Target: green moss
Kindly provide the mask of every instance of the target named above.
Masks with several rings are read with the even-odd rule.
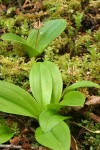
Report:
[[[91,132],[86,131],[85,133],[84,140],[81,142],[83,143],[81,147],[81,145],[77,145],[81,148],[84,149],[88,148],[87,149],[99,150],[100,148],[100,135],[99,134],[95,134]],[[82,125],[86,127],[84,128],[90,129],[90,130],[95,132],[96,130],[97,132],[100,127],[100,123],[95,123],[92,121],[87,121],[86,119],[86,123],[85,125],[82,121]]]
[[[19,57],[6,57],[0,56],[0,79],[16,84],[23,87],[24,88],[29,89],[29,77],[28,79],[29,75],[30,69],[32,65],[35,61],[35,59],[34,58],[29,61],[30,62],[25,63],[25,58],[23,57],[17,58]]]

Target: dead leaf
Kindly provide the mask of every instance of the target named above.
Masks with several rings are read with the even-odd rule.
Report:
[[[23,149],[31,150],[31,145],[28,143],[23,143],[22,146]]]
[[[37,12],[42,9],[43,5],[42,1],[37,1],[39,2],[34,3],[34,8],[33,8],[29,11],[30,13],[33,12]]]
[[[89,117],[96,122],[100,123],[100,117],[94,114],[95,113],[91,113],[90,112]]]
[[[0,4],[0,14],[6,10],[6,6],[2,4]]]
[[[77,143],[74,137],[71,135],[71,150],[78,150]]]
[[[90,100],[89,100],[84,104],[89,105],[95,105],[100,104],[100,97],[98,96],[92,96],[91,95]]]
[[[16,137],[18,136],[14,137],[14,138],[10,140],[10,143],[13,145],[18,145],[21,140],[20,137]]]
[[[33,5],[33,3],[29,0],[25,0],[25,1],[22,7],[24,9],[28,7],[32,7]]]

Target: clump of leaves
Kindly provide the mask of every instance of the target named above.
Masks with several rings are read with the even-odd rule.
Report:
[[[29,76],[30,85],[33,96],[31,96],[28,92],[21,88],[13,84],[4,81],[0,81],[0,111],[8,113],[17,114],[25,116],[27,116],[35,118],[39,123],[40,127],[37,128],[35,132],[35,136],[37,141],[41,144],[45,146],[54,150],[69,150],[70,148],[70,131],[68,125],[62,120],[68,120],[68,116],[60,116],[62,115],[58,112],[62,107],[69,106],[83,106],[85,101],[85,95],[75,89],[82,87],[93,87],[100,88],[98,84],[88,81],[84,81],[78,82],[68,87],[66,87],[62,94],[62,90],[63,86],[61,74],[58,68],[54,63],[47,61],[44,62],[40,62],[34,63]],[[5,134],[4,137],[5,139]]]
[[[19,36],[15,34],[11,33],[7,33],[1,36],[3,37],[0,37],[4,40],[7,40],[19,43],[23,45],[26,51],[30,57],[34,57],[40,55],[51,42],[59,35],[63,32],[66,27],[66,20],[62,19],[57,19],[55,20],[51,20],[46,22],[44,25],[40,27],[40,26],[35,29],[32,30],[29,35],[27,39],[28,40],[26,40]]]
[[[19,132],[17,126],[17,124],[15,123],[12,124],[12,126],[9,126],[7,122],[4,118],[0,117],[0,144],[6,142],[7,141],[13,137],[15,133]]]

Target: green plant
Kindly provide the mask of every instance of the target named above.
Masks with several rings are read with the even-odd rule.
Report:
[[[0,2],[8,3],[12,0],[6,0],[4,1],[0,0]]]
[[[77,30],[79,30],[81,26],[82,16],[83,18],[83,13],[77,12],[75,16],[74,14],[75,23]]]
[[[88,81],[84,81],[78,82],[68,87],[62,92],[63,85],[62,80],[61,74],[57,66],[53,63],[48,61],[43,61],[45,62],[40,62],[34,63],[29,76],[30,85],[33,96],[33,97],[26,91],[23,89],[13,84],[4,81],[0,81],[0,111],[8,113],[17,114],[26,116],[33,117],[39,122],[40,127],[37,128],[35,134],[36,140],[41,144],[45,146],[54,150],[69,150],[70,148],[70,131],[68,126],[63,120],[67,120],[70,118],[66,116],[62,116],[59,112],[60,109],[65,106],[83,106],[85,101],[85,96],[80,92],[76,90],[77,88],[82,87],[94,87],[99,88],[99,85],[95,83]]]
[[[13,124],[11,128],[10,128],[5,119],[1,118],[0,119],[0,143],[3,143],[7,141],[13,137],[16,132],[17,130],[18,132],[17,128],[17,124],[15,123]]]
[[[34,57],[41,54],[50,43],[59,35],[63,32],[66,27],[66,20],[62,19],[55,19],[57,20],[52,20],[48,21],[41,27],[37,27],[37,29],[33,29],[30,33],[27,39],[28,40],[26,40],[19,36],[15,34],[11,33],[7,33],[1,36],[1,39],[6,40],[7,40],[19,43],[23,45],[26,51],[30,57]]]
[[[0,144],[5,142],[12,138],[14,136],[14,132],[6,125],[1,125],[0,123]]]
[[[82,141],[82,147],[79,148],[82,149],[87,149],[85,148],[89,149],[98,150],[100,149],[100,134],[94,134],[96,130],[97,132],[99,128],[100,130],[100,123],[94,123],[93,121],[89,120],[82,120],[80,124],[84,126],[85,128],[90,129],[90,132],[86,132],[84,138],[85,140],[82,139],[81,143]],[[92,129],[93,132],[91,132]],[[82,134],[81,136],[83,136]]]
[[[95,45],[91,45],[88,49],[88,50],[90,53],[92,59],[94,60],[95,59],[96,61],[97,55],[97,49]]]

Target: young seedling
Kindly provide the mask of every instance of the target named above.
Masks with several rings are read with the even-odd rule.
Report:
[[[70,150],[70,145],[71,141],[70,134],[70,130],[68,126],[64,121],[66,119],[67,121],[68,117],[67,116],[63,116],[59,114],[59,110],[63,107],[68,106],[83,106],[85,101],[85,96],[81,92],[77,91],[77,88],[84,87],[93,87],[100,88],[98,84],[88,81],[84,81],[78,82],[66,88],[62,94],[63,84],[61,74],[58,68],[54,63],[47,61],[44,62],[38,62],[33,64],[29,77],[30,85],[33,96],[23,89],[19,87],[18,86],[4,81],[0,81],[0,111],[8,113],[16,114],[35,118],[39,123],[40,127],[37,128],[35,132],[35,137],[38,142],[44,146],[45,146],[53,150]],[[3,135],[2,138],[5,138],[5,132],[2,132]],[[8,137],[10,138],[5,140],[8,140],[12,137],[10,136]],[[4,143],[2,142],[0,141],[0,143]]]
[[[16,42],[22,44],[26,52],[28,53],[29,57],[35,57],[41,54],[50,43],[58,36],[63,32],[66,27],[66,20],[64,19],[58,19],[54,20],[51,20],[44,23],[44,25],[40,26],[40,23],[38,28],[32,29],[32,30],[29,35],[27,39],[28,40],[26,40],[19,36],[15,34],[11,33],[7,33],[1,36],[1,39],[6,40],[13,42]]]
[[[9,125],[3,124],[0,123],[0,144],[5,142],[12,138],[14,135],[14,131],[11,130],[8,126]]]
[[[77,31],[80,29],[82,20],[83,14],[84,13],[77,12],[76,15],[73,16],[74,18]]]

